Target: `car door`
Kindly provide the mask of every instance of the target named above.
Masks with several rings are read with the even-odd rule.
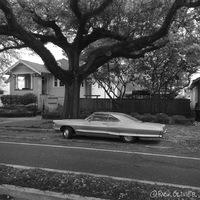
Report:
[[[109,115],[107,121],[107,131],[109,135],[120,135],[122,126],[121,123],[121,121],[117,118],[111,115]]]
[[[99,113],[95,113],[95,114],[90,117],[92,118],[89,118],[87,123],[87,127],[85,127],[85,129],[88,134],[97,135],[103,134],[107,134],[107,120],[108,116],[107,114]]]

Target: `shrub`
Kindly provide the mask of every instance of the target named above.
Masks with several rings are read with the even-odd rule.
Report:
[[[36,112],[38,109],[37,108],[37,104],[35,103],[32,103],[28,104],[25,106],[28,111],[32,111]]]
[[[29,117],[34,116],[34,113],[32,112],[27,111],[27,109],[23,106],[18,106],[15,110],[12,106],[12,109],[7,109],[9,108],[3,109],[1,109],[0,112],[0,117]]]
[[[194,118],[187,118],[181,115],[175,115],[171,117],[171,123],[173,124],[188,125],[192,125],[194,122],[195,121]]]
[[[155,122],[155,116],[150,114],[151,113],[147,113],[143,115],[141,119],[142,121],[147,122]]]
[[[20,95],[4,95],[2,96],[1,97],[1,101],[4,106],[7,105],[19,105],[23,103],[21,103],[22,101],[22,96]]]
[[[92,112],[88,111],[83,111],[81,112],[80,113],[80,118],[83,119],[87,118],[91,113],[92,115]]]
[[[137,113],[131,113],[130,115],[135,118],[139,120],[143,121],[143,115],[141,115]]]
[[[163,113],[158,113],[157,115],[156,113],[156,118],[155,122],[159,123],[168,124],[170,123],[170,117],[167,115]]]
[[[22,102],[20,102],[24,105],[27,105],[32,103],[36,103],[37,101],[37,96],[35,94],[31,93],[28,93],[22,96]]]
[[[24,95],[5,95],[1,96],[1,99],[2,103],[4,106],[9,105],[25,105],[33,103],[36,103],[37,101],[37,96],[35,94],[31,93],[28,93]]]
[[[62,117],[60,113],[56,112],[45,112],[47,113],[43,113],[42,116],[43,119],[61,119]]]

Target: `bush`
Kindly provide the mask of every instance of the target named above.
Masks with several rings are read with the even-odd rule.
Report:
[[[188,125],[192,125],[194,123],[195,119],[193,118],[187,118],[181,115],[175,115],[171,117],[171,123],[173,124]]]
[[[38,111],[37,106],[37,104],[35,103],[31,103],[26,105],[26,109],[29,111],[34,111],[34,112]]]
[[[19,106],[14,109],[14,107],[11,107],[11,109],[8,109],[8,107],[5,109],[1,109],[0,112],[0,117],[29,117],[34,116],[34,113],[32,112],[27,111],[27,109],[23,106]]]
[[[1,107],[0,110],[0,117],[31,117],[36,115],[36,112],[34,111],[29,111],[25,105],[14,105],[8,106],[8,105],[4,107]]]
[[[158,113],[157,115],[156,113],[156,118],[155,122],[165,124],[169,124],[170,122],[170,117],[167,115],[163,113]]]
[[[4,95],[2,96],[1,97],[1,101],[4,106],[9,105],[18,105],[22,104],[22,96],[20,95]]]
[[[43,119],[61,119],[62,117],[62,115],[60,113],[56,112],[45,112],[47,113],[43,113],[42,116]]]
[[[37,103],[37,96],[35,94],[31,93],[28,93],[22,96],[22,104],[25,105],[32,104],[33,103]]]
[[[35,94],[31,93],[28,93],[24,95],[5,95],[1,96],[1,100],[3,105],[5,106],[10,105],[25,105],[33,103],[36,103],[37,101],[37,96]]]
[[[143,115],[141,119],[142,121],[147,122],[155,122],[155,116],[150,114],[151,113],[147,113]]]
[[[92,112],[88,111],[82,111],[80,114],[80,118],[83,119],[87,118],[91,113],[92,115]]]
[[[141,115],[137,113],[131,113],[130,115],[135,118],[141,121],[143,121],[143,115]]]

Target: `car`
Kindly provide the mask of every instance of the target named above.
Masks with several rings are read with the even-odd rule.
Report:
[[[85,119],[71,119],[53,120],[54,124],[54,129],[62,132],[63,137],[68,139],[72,138],[76,134],[88,134],[101,136],[105,135],[117,136],[121,138],[123,142],[130,143],[135,142],[139,138],[162,138],[167,129],[164,124],[154,123],[142,122],[131,116],[123,113],[111,112],[95,112]]]

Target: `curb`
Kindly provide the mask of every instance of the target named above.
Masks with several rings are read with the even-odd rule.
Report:
[[[4,184],[6,185],[0,185],[0,194],[2,193],[2,189],[7,189],[7,191],[5,190],[6,194],[17,197],[17,195],[20,195],[20,197],[24,197],[24,194],[26,199],[26,200],[64,200],[62,199],[69,200],[105,200],[105,199],[90,197],[84,197],[77,195],[69,194],[65,194],[48,191],[43,191],[36,189],[19,187],[19,186],[8,185]],[[78,174],[94,176],[92,177],[97,178],[109,178],[120,181],[125,181],[139,183],[152,185],[165,186],[173,187],[181,189],[195,190],[200,191],[200,187],[176,184],[160,182],[134,179],[118,177],[103,175],[101,175],[89,173],[76,172],[72,171],[58,170],[46,168],[40,168],[40,169],[48,171],[67,174],[68,173]],[[8,166],[21,169],[34,169],[35,167],[24,166],[18,165],[12,165],[8,164],[0,163],[0,165]],[[27,199],[27,197],[32,197],[30,198]]]
[[[0,194],[6,194],[11,196],[15,198],[15,200],[102,200],[104,199],[89,197],[84,197],[77,195],[69,194],[65,194],[48,191],[43,191],[36,189],[20,187],[12,185],[2,184],[4,185],[0,185]]]

